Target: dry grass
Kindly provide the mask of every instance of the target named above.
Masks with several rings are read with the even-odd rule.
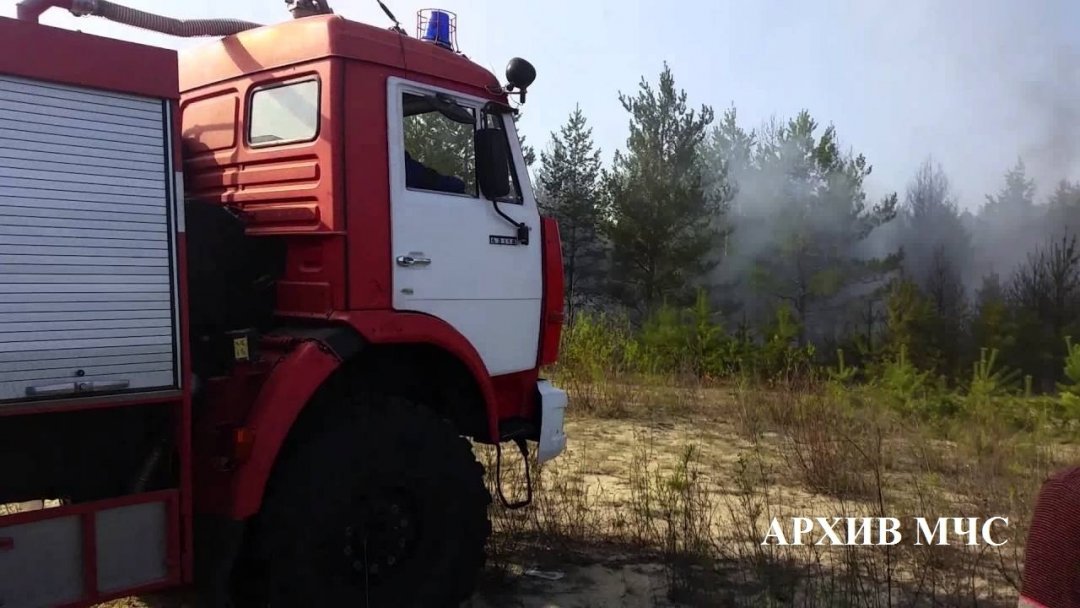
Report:
[[[557,563],[572,570],[576,562],[614,557],[660,567],[654,589],[667,601],[706,606],[1015,606],[1028,514],[1035,493],[1047,474],[1076,456],[1071,446],[1042,443],[1040,437],[989,423],[944,440],[940,428],[923,427],[873,403],[821,390],[761,391],[695,386],[689,388],[637,387],[622,383],[595,383],[589,386],[571,386],[574,413],[568,425],[569,452],[536,474],[540,490],[535,507],[519,513],[495,507],[496,532],[492,543],[494,579],[510,586],[523,580],[512,567]],[[897,517],[904,523],[903,543],[892,547],[836,546],[761,546],[773,517]],[[914,517],[1009,517],[1006,546],[915,546]],[[560,585],[548,584],[548,593],[560,597]],[[503,486],[512,487],[521,480],[507,477]]]

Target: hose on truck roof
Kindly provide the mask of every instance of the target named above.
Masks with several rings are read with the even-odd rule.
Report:
[[[184,20],[167,17],[119,5],[107,0],[73,0],[71,12],[79,16],[92,15],[130,26],[179,37],[227,36],[251,29],[261,27],[261,24],[235,19],[200,19]]]

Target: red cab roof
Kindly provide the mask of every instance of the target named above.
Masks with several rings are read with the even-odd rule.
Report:
[[[185,93],[209,85],[240,76],[330,57],[337,57],[377,64],[444,80],[474,89],[476,93],[495,94],[489,89],[499,87],[499,82],[492,73],[457,53],[394,31],[348,20],[337,15],[307,17],[251,30],[182,52],[181,88]]]
[[[0,74],[136,95],[165,99],[179,99],[177,56],[174,51],[51,27],[30,22],[0,17]]]

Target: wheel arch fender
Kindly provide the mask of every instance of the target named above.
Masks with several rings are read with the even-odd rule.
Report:
[[[249,455],[243,463],[232,475],[228,508],[230,517],[240,519],[249,517],[258,512],[269,479],[278,456],[289,434],[304,408],[343,362],[334,351],[318,340],[309,340],[300,344],[275,366],[259,392],[247,418],[246,427],[253,432],[254,442]]]
[[[490,375],[478,352],[464,336],[445,321],[429,315],[417,313],[398,313],[387,311],[362,311],[336,315],[336,319],[351,326],[369,343],[375,345],[428,345],[442,350],[462,363],[475,383],[485,409],[488,437],[493,439],[499,437],[499,416],[497,391]]]
[[[340,368],[369,345],[410,344],[430,345],[443,350],[460,361],[475,381],[484,405],[489,438],[498,437],[499,422],[495,387],[479,355],[466,338],[442,320],[422,314],[373,311],[338,314],[332,319],[338,324],[303,332],[301,343],[275,365],[251,407],[246,426],[254,432],[254,443],[247,459],[232,475],[228,511],[230,517],[240,519],[254,516],[260,509],[267,484],[279,455],[302,412]]]

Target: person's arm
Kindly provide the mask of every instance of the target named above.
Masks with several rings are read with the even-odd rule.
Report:
[[[457,177],[445,176],[414,159],[406,151],[406,187],[455,193],[465,193],[465,182]]]
[[[1080,608],[1080,466],[1055,475],[1045,482],[1038,495],[1031,522],[1026,546],[1020,603],[1019,608]]]
[[[435,188],[438,180],[439,174],[416,160],[406,151],[405,155],[406,173],[406,179],[407,187],[412,188],[426,189],[430,190]]]
[[[464,194],[466,189],[465,182],[459,178],[452,176],[443,176],[439,173],[438,186],[436,189],[447,192],[454,193]]]

